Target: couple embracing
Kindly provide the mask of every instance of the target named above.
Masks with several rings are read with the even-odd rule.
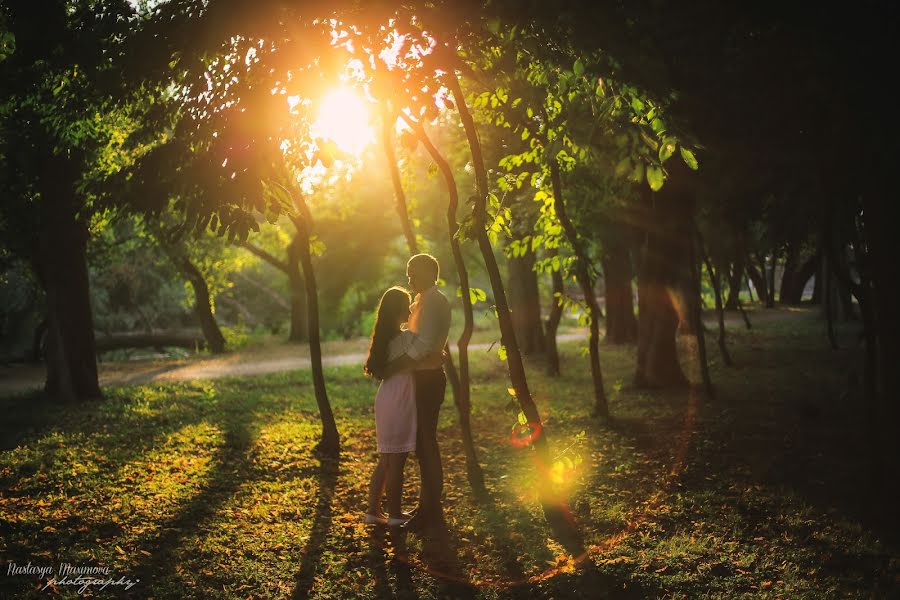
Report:
[[[405,527],[414,532],[427,532],[445,526],[441,501],[443,475],[437,436],[438,417],[446,386],[446,377],[442,368],[451,319],[450,303],[438,288],[439,262],[429,254],[416,254],[407,263],[408,284],[415,297],[401,287],[392,287],[383,294],[377,309],[365,372],[381,382],[375,400],[376,439],[379,459],[370,479],[366,523]],[[401,510],[404,465],[410,451],[415,451],[419,465],[421,481],[417,508],[410,514]],[[387,498],[388,513],[384,513],[380,505],[385,494]]]

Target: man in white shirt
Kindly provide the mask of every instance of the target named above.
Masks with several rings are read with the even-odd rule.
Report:
[[[446,377],[443,370],[443,350],[447,342],[451,320],[451,311],[449,302],[436,285],[439,274],[439,264],[436,258],[427,254],[419,254],[410,258],[407,264],[407,273],[410,289],[416,294],[407,328],[417,335],[411,341],[405,356],[389,365],[388,370],[394,372],[411,368],[415,369],[417,420],[416,454],[419,464],[421,481],[420,488],[419,505],[413,517],[406,526],[412,531],[425,531],[444,526],[444,520],[441,500],[443,477],[440,454],[437,438],[437,428],[440,406],[443,401],[446,385]]]

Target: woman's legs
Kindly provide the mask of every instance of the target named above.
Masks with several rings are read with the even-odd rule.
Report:
[[[386,457],[386,480],[388,507],[389,518],[402,518],[401,504],[403,487],[403,471],[408,452],[400,453],[382,454],[382,457]]]
[[[381,499],[384,492],[388,467],[388,461],[386,457],[391,455],[380,454],[378,461],[372,473],[370,480],[368,494],[368,514],[375,515],[382,515],[381,504]]]

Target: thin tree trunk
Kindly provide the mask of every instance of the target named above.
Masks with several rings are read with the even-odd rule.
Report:
[[[698,357],[702,381],[708,397],[712,400],[715,399],[715,391],[709,370],[708,355],[705,340],[705,329],[702,325],[702,312],[700,301],[693,303],[694,312],[693,317],[696,322],[694,330],[698,351]],[[690,252],[692,287],[698,299],[702,293],[701,283],[702,275],[702,260],[697,249],[700,239],[697,235],[692,241]]]
[[[796,295],[795,286],[796,288],[797,263],[799,259],[799,244],[795,242],[790,242],[787,246],[785,256],[785,260],[779,293],[779,302],[783,304],[792,304],[792,301]]]
[[[556,340],[558,327],[562,317],[564,294],[564,283],[561,269],[551,271],[552,295],[549,314],[545,326],[545,343],[547,358],[547,371],[550,376],[559,376],[561,372],[560,362]],[[550,258],[559,255],[555,247],[547,253]]]
[[[390,174],[395,197],[395,205],[401,222],[401,226],[410,251],[414,255],[419,253],[417,242],[408,211],[408,207],[393,146],[392,131],[395,121],[393,114],[387,104],[382,104],[381,110],[382,126],[381,139]]]
[[[705,249],[700,233],[697,231],[698,245],[704,261],[712,283],[715,297],[715,306],[718,322],[718,345],[726,366],[734,366],[727,347],[723,304],[721,290],[721,274],[720,270],[714,268],[713,263]]]
[[[566,209],[558,163],[555,157],[551,157],[549,166],[554,198],[554,209],[576,258],[576,274],[587,304],[590,323],[589,354],[594,393],[594,415],[605,419],[609,418],[608,402],[605,394],[601,367],[599,357],[599,328],[600,310],[597,300],[590,271],[588,258],[574,225],[568,216]]]
[[[306,284],[308,316],[310,358],[315,396],[323,427],[320,441],[316,447],[317,451],[330,456],[337,456],[340,451],[340,442],[333,413],[328,399],[322,363],[317,285],[310,250],[310,239],[312,227],[312,218],[304,197],[300,191],[290,193],[298,210],[298,214],[290,217],[297,231],[299,242],[299,258]]]
[[[203,274],[186,256],[176,254],[172,251],[173,256],[179,269],[192,286],[195,298],[194,309],[208,347],[212,353],[219,354],[225,352],[225,340],[216,320],[213,312],[209,289]]]
[[[728,284],[729,289],[725,306],[726,310],[736,310],[741,299],[739,299],[744,272],[744,252],[739,252],[736,259],[732,264]]]
[[[457,220],[458,198],[458,188],[450,165],[433,144],[421,124],[401,114],[403,118],[410,126],[424,146],[444,178],[448,193],[447,219],[451,249],[458,277],[463,307],[464,321],[463,329],[457,341],[459,364],[458,385],[454,393],[454,399],[460,419],[460,425],[465,455],[468,481],[476,496],[483,497],[486,493],[483,472],[477,458],[471,427],[471,405],[468,348],[474,327],[474,319],[467,268],[464,261],[458,235],[459,226]]]
[[[290,330],[288,340],[292,342],[300,342],[309,340],[308,307],[307,294],[304,283],[304,279],[300,269],[300,262],[303,242],[298,231],[286,249],[287,261],[285,265],[291,292],[290,315]]]
[[[463,123],[475,167],[476,193],[473,204],[473,229],[477,237],[494,293],[502,340],[507,344],[507,364],[516,398],[526,419],[531,433],[528,437],[539,477],[544,480],[550,475],[551,459],[545,428],[529,390],[523,364],[511,324],[508,305],[501,278],[485,227],[486,215],[486,206],[490,191],[483,157],[475,126],[457,77],[455,67],[450,67],[448,81]],[[573,519],[565,497],[548,486],[539,485],[539,496],[546,521],[556,537],[569,553],[585,553],[583,536]]]
[[[766,308],[774,308],[775,304],[776,289],[775,288],[776,275],[777,257],[777,247],[773,247],[771,259],[771,268],[768,274],[767,291]]]
[[[40,361],[43,355],[43,346],[48,326],[47,318],[43,318],[34,330],[32,340],[31,351],[29,359],[34,362]]]
[[[308,340],[306,293],[299,265],[299,242],[296,234],[286,249],[286,261],[281,261],[264,250],[253,245],[248,242],[242,242],[240,245],[269,264],[287,275],[291,292],[290,305],[286,304],[281,296],[266,286],[254,281],[245,275],[239,275],[262,290],[280,305],[290,310],[290,328],[289,341],[296,342]]]
[[[812,295],[810,302],[813,305],[821,305],[823,301],[823,289],[822,270],[821,265],[823,264],[824,258],[820,256],[820,259],[817,266],[817,272],[813,275],[814,279],[814,283]]]
[[[752,327],[751,323],[743,305],[739,298],[737,302],[737,307],[744,321],[746,329],[750,330]],[[748,289],[749,287],[749,280],[748,282]]]
[[[823,257],[820,271],[822,283],[823,303],[823,309],[826,321],[827,330],[827,334],[830,345],[833,350],[839,349],[834,329],[834,309],[833,304],[834,284],[832,280],[832,276],[830,272],[831,268],[827,255]]]
[[[529,389],[521,354],[516,340],[501,274],[485,228],[487,199],[489,193],[487,173],[474,121],[467,105],[454,69],[451,67],[445,80],[453,96],[462,121],[471,153],[475,170],[476,192],[473,208],[473,228],[490,280],[501,332],[501,343],[505,346],[511,384],[517,400],[531,432],[528,439],[534,451],[538,474],[542,479],[549,476],[552,462],[547,441],[546,430]],[[540,487],[540,499],[546,520],[563,545],[570,552],[584,552],[583,538],[571,519],[571,513],[564,499],[551,494],[549,486],[542,483]]]
[[[761,272],[757,267],[749,255],[746,264],[746,271],[750,282],[752,282],[752,287],[756,289],[759,301],[765,305],[768,301],[767,284],[765,274],[765,264],[764,259],[760,256],[756,257],[762,269]],[[751,290],[751,301],[752,299],[752,288]]]

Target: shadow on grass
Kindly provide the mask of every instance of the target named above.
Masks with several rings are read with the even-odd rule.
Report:
[[[75,405],[61,405],[48,400],[42,393],[0,400],[0,407],[6,410],[5,418],[0,421],[0,435],[4,450],[21,447],[24,452],[13,457],[4,477],[0,478],[0,486],[9,497],[20,496],[34,499],[55,491],[63,480],[69,494],[91,493],[90,487],[112,479],[124,466],[144,455],[169,434],[179,429],[202,421],[215,405],[181,402],[169,397],[153,411],[141,412],[133,410],[133,403],[142,400],[141,388],[112,390],[105,400]],[[53,518],[51,522],[35,520],[1,523],[0,532],[6,542],[9,556],[14,558],[47,555],[59,556],[62,549],[71,554],[83,544],[115,539],[121,535],[123,526],[107,516],[98,520],[85,514],[73,514]],[[97,459],[88,459],[95,469],[87,479],[68,479],[67,464],[75,450],[84,450]],[[75,453],[75,460],[84,460]]]
[[[312,589],[322,556],[326,549],[325,545],[332,526],[336,487],[340,464],[338,460],[321,458],[317,474],[317,493],[312,520],[313,525],[307,542],[302,551],[302,556],[299,569],[295,577],[295,587],[290,597],[297,600],[306,599]]]
[[[254,480],[249,452],[259,429],[258,412],[231,401],[217,404],[219,418],[212,422],[222,427],[224,439],[218,451],[206,483],[172,518],[161,524],[156,535],[144,540],[137,549],[140,555],[132,566],[136,577],[141,579],[141,594],[146,594],[148,587],[152,588],[156,578],[165,573],[176,573],[174,557],[184,541],[203,529],[206,523],[215,516],[224,503],[233,496],[244,483]]]
[[[380,599],[416,600],[420,596],[415,589],[412,579],[412,568],[410,564],[407,543],[407,533],[399,528],[372,527],[369,534],[367,562],[372,570],[375,579],[374,586],[375,596]],[[386,550],[389,545],[393,546],[394,554],[393,558],[385,564]],[[395,587],[390,583],[393,576]]]

